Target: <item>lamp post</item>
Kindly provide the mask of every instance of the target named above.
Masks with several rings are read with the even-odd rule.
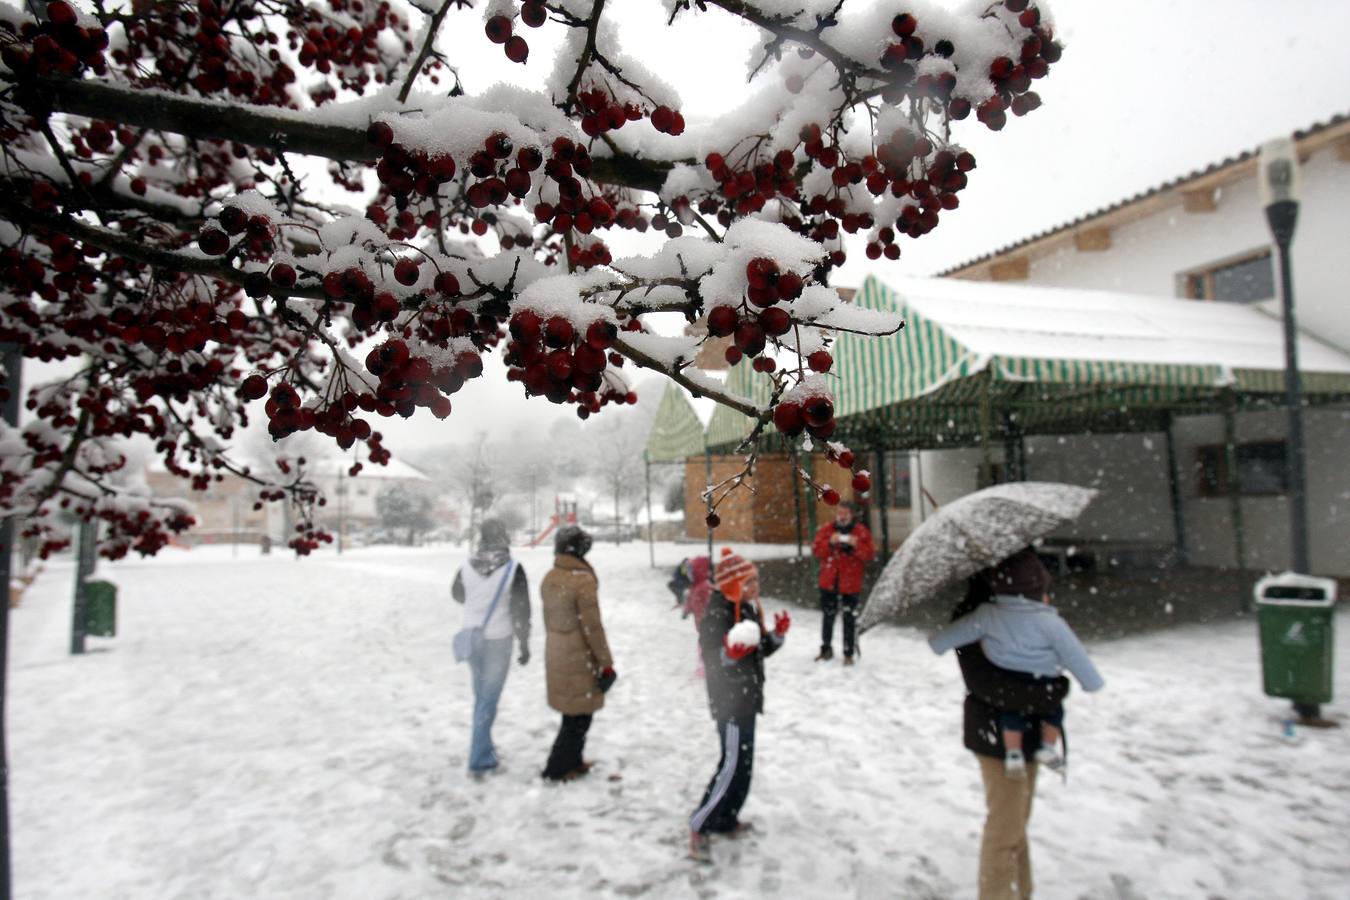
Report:
[[[1301,386],[1297,356],[1297,332],[1289,251],[1298,216],[1300,180],[1298,160],[1293,140],[1281,137],[1262,146],[1260,153],[1258,182],[1262,204],[1278,250],[1285,349],[1285,371],[1288,442],[1286,459],[1291,527],[1292,570],[1309,575],[1308,539]]]

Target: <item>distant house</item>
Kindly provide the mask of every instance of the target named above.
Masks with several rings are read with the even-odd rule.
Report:
[[[183,498],[192,504],[197,525],[181,538],[186,543],[256,543],[266,534],[274,540],[288,539],[289,513],[278,503],[265,503],[260,511],[253,509],[260,488],[255,483],[226,472],[204,492],[193,491],[187,482],[169,473],[159,459],[153,459],[146,468],[145,480],[153,496]],[[423,493],[431,488],[431,480],[418,469],[395,458],[384,466],[366,463],[355,478],[348,473],[354,462],[349,458],[328,458],[308,463],[309,478],[323,493],[327,502],[316,514],[316,521],[336,535],[340,522],[345,533],[359,532],[376,525],[379,520],[375,499],[382,490],[396,484],[408,485]],[[262,471],[262,467],[254,464],[253,471]]]

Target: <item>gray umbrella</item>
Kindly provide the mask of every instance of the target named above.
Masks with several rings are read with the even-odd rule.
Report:
[[[995,564],[1081,514],[1098,491],[1063,483],[1017,482],[998,485],[970,494],[943,506],[913,531],[887,564],[868,597],[859,619],[859,628],[866,629],[899,610],[934,595],[946,585]]]

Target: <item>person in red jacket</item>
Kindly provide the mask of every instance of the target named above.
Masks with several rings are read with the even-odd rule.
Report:
[[[855,648],[855,619],[863,582],[864,565],[875,556],[872,537],[868,528],[858,519],[856,505],[843,501],[836,509],[834,521],[820,528],[814,540],[813,553],[820,563],[819,587],[821,592],[822,630],[821,650],[815,661],[827,661],[833,658],[833,629],[836,613],[842,604],[844,665],[853,665]]]

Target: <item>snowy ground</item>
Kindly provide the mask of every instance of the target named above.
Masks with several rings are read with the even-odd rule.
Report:
[[[649,569],[645,546],[596,547],[603,613],[621,676],[587,743],[598,770],[574,785],[544,786],[537,777],[557,725],[544,700],[541,633],[536,621],[535,661],[510,673],[495,734],[507,771],[479,784],[464,775],[470,705],[466,669],[453,663],[448,646],[460,619],[446,588],[462,556],[453,548],[371,549],[304,560],[212,547],[101,568],[121,584],[119,637],[94,641],[83,659],[67,655],[72,567],[53,562],[12,613],[9,725],[15,894],[28,900],[82,898],[752,897],[973,897],[982,802],[977,765],[959,741],[961,686],[954,659],[933,657],[914,630],[883,628],[871,635],[860,667],[813,664],[818,617],[798,612],[787,647],[769,662],[768,714],[761,719],[754,785],[744,813],[762,829],[755,839],[715,843],[712,869],[684,860],[684,822],[717,762],[715,738],[695,666],[693,626],[670,611],[665,570],[691,548],[658,546],[659,570]],[[1261,695],[1254,626],[1240,623],[1177,630],[1091,646],[1108,689],[1071,699],[1072,778],[1042,785],[1032,823],[1039,898],[1342,898],[1350,894],[1350,728],[1281,736],[1284,704]],[[1350,698],[1350,615],[1338,620],[1337,714]],[[521,553],[535,589],[550,560],[542,550]]]

